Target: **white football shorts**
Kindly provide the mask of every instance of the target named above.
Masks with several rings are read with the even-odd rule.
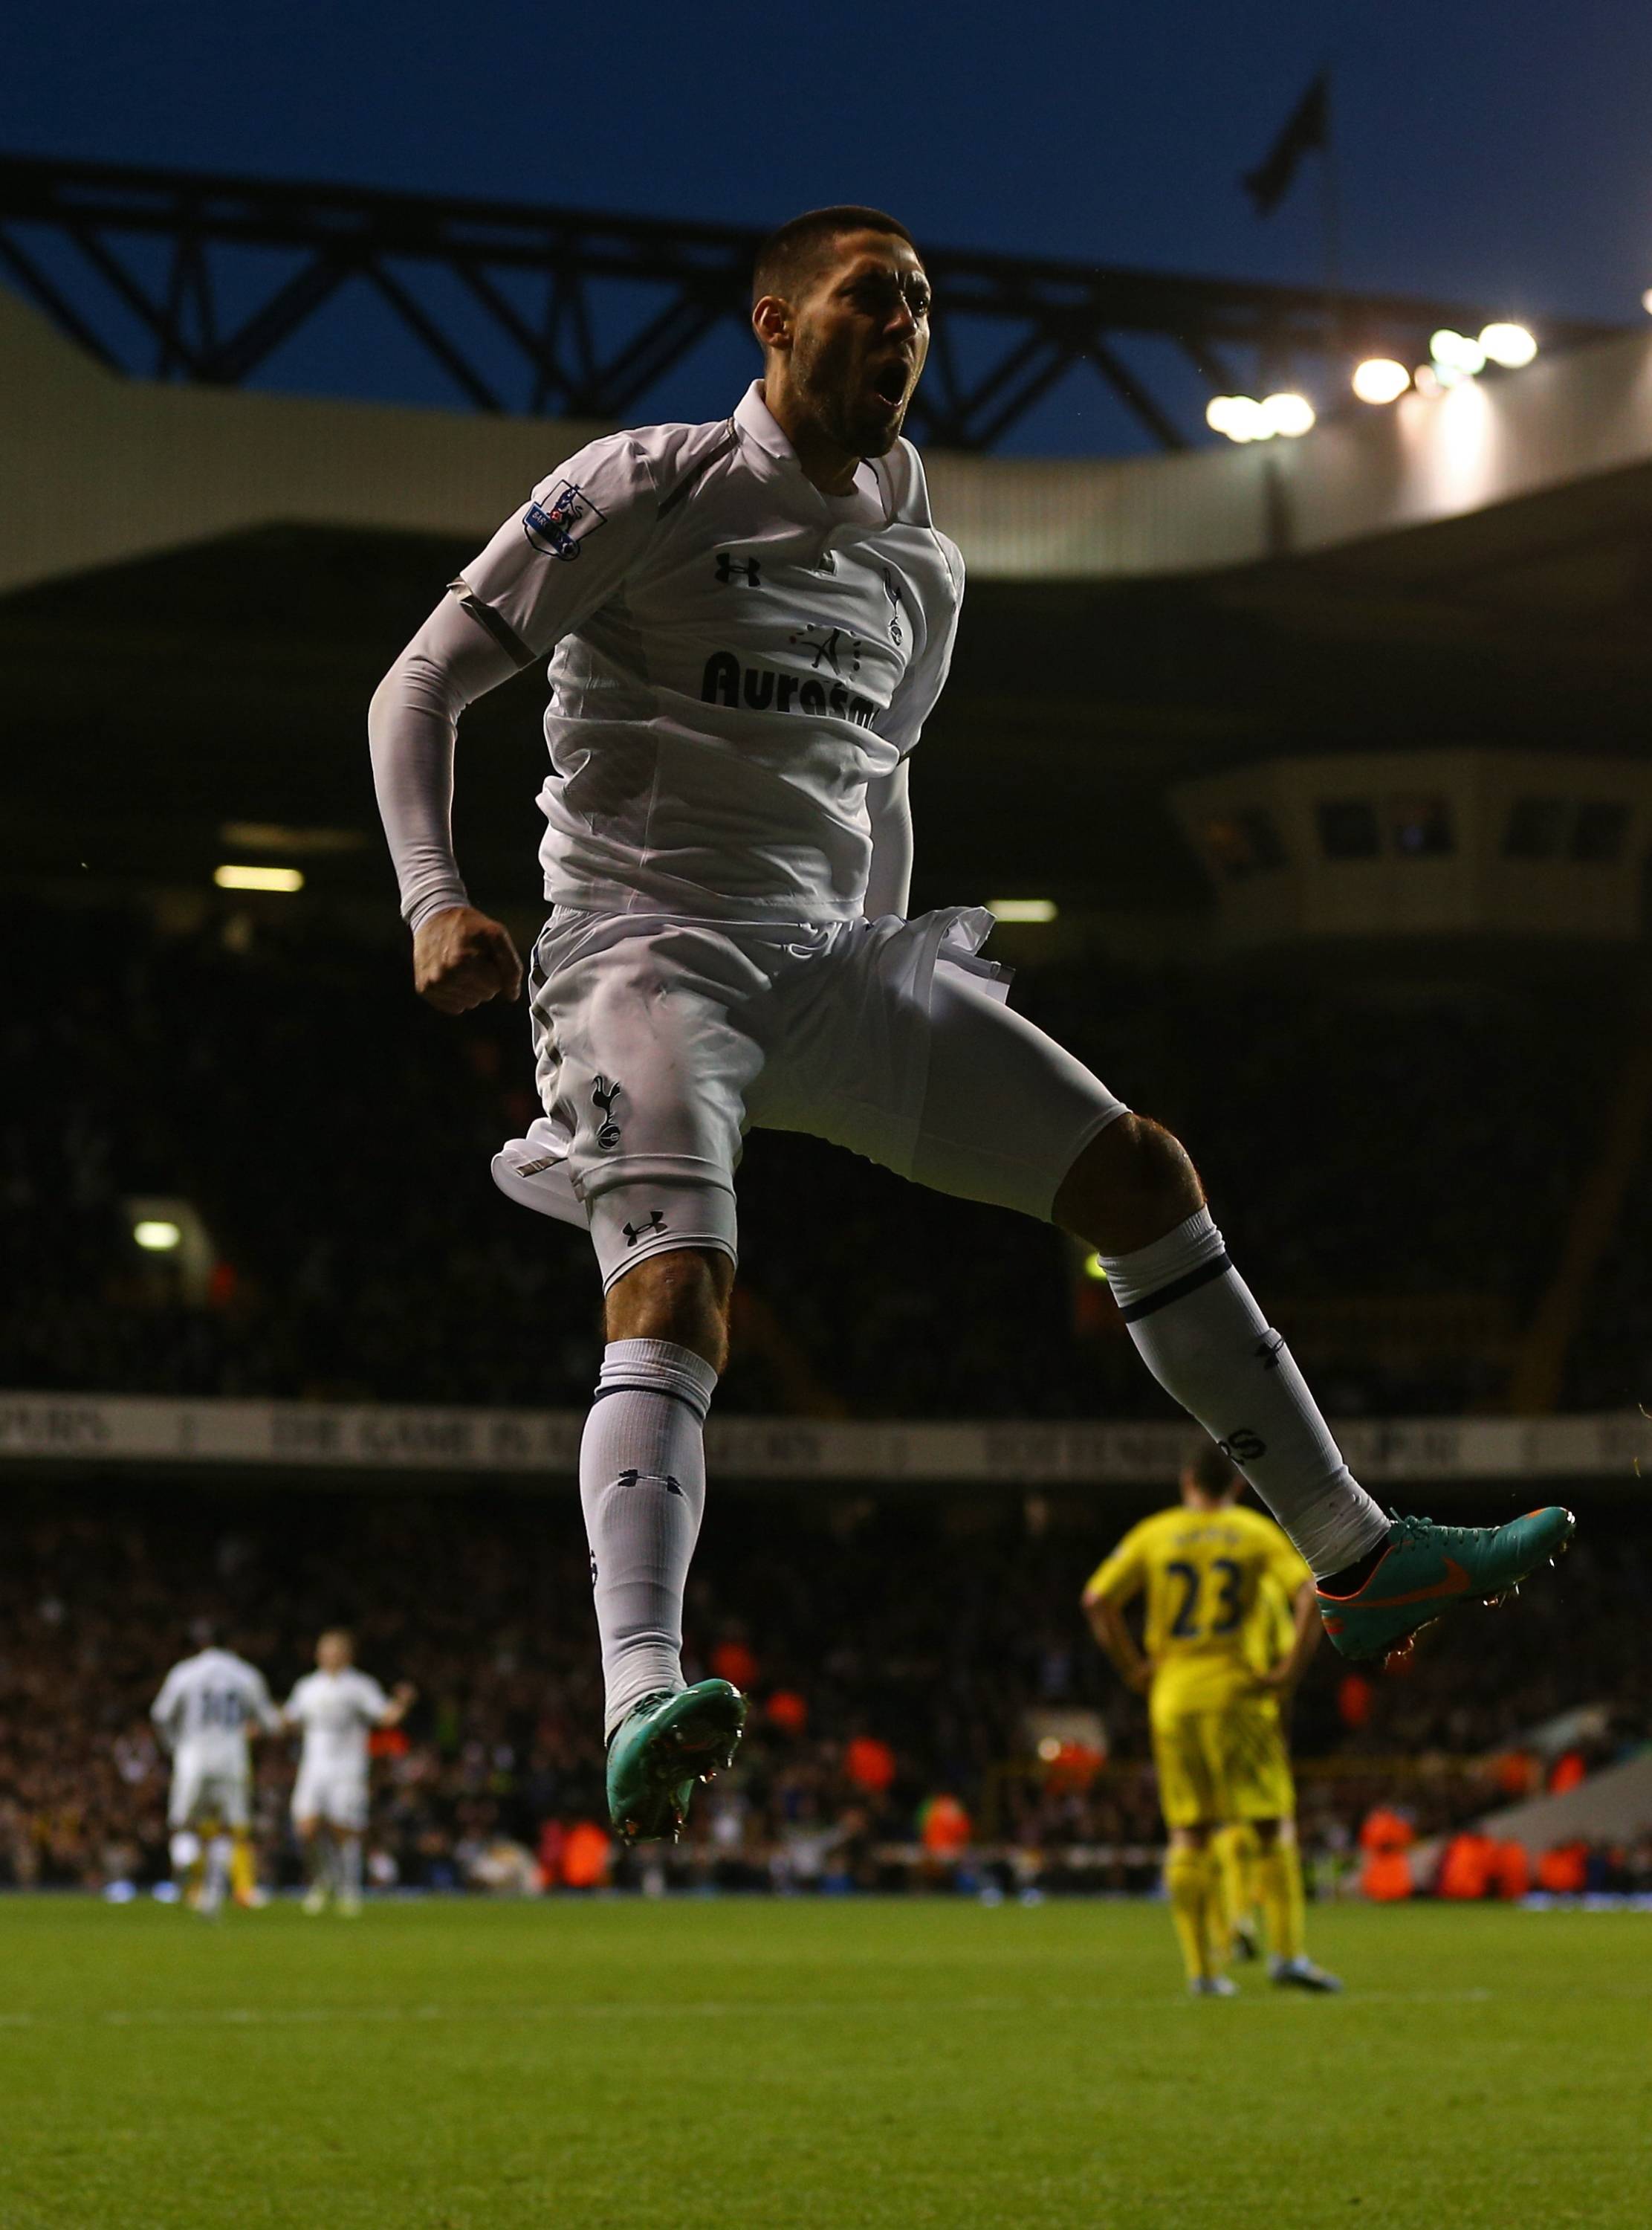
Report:
[[[193,1759],[182,1753],[175,1760],[169,1797],[168,1826],[172,1831],[213,1820],[229,1828],[244,1828],[249,1824],[249,1773],[246,1765],[229,1765],[210,1759]]]
[[[981,907],[831,925],[737,924],[588,912],[557,906],[534,948],[530,979],[537,1076],[545,1116],[494,1158],[494,1178],[511,1197],[562,1221],[588,1224],[607,1290],[640,1259],[690,1247],[738,1254],[734,1181],[747,1126],[803,1132],[840,1144],[929,1188],[1048,1220],[1056,1193],[1084,1144],[1126,1109],[1078,1060],[1006,1004],[1007,972],[977,957],[993,918]]]
[[[305,1769],[301,1765],[292,1795],[291,1812],[293,1821],[318,1820],[348,1833],[361,1834],[366,1829],[369,1812],[369,1783],[365,1775],[356,1772],[341,1772],[325,1769]]]

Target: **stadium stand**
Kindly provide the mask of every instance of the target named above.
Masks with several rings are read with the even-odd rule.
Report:
[[[600,1720],[581,1524],[572,1493],[324,1492],[280,1490],[180,1486],[163,1477],[134,1486],[17,1484],[0,1592],[0,1885],[84,1885],[164,1874],[164,1771],[145,1715],[195,1615],[212,1610],[285,1696],[325,1623],[351,1622],[364,1666],[421,1690],[406,1734],[380,1737],[372,1845],[380,1881],[440,1888],[515,1879],[524,1852],[562,1879],[570,1838],[601,1818]],[[852,1497],[763,1489],[714,1494],[690,1599],[690,1664],[740,1672],[758,1702],[738,1771],[711,1792],[670,1873],[735,1886],[901,1886],[955,1878],[960,1862],[939,1798],[963,1808],[967,1844],[1024,1885],[1148,1887],[1155,1874],[1160,1836],[1140,1705],[1112,1684],[1078,1620],[1077,1594],[1095,1553],[1146,1505],[1139,1496],[1034,1500],[999,1494]],[[1586,1768],[1642,1737],[1652,1652],[1642,1613],[1652,1563],[1634,1524],[1603,1501],[1560,1576],[1509,1614],[1440,1629],[1408,1679],[1367,1680],[1321,1652],[1295,1713],[1306,1841],[1323,1876],[1351,1866],[1362,1820],[1379,1802],[1401,1812],[1411,1836],[1437,1839],[1554,1769],[1533,1743],[1511,1760],[1511,1728],[1536,1725],[1586,1693],[1604,1704],[1569,1750]],[[292,1760],[284,1742],[260,1745],[258,1821],[268,1870],[296,1878],[285,1818]],[[1029,1713],[1099,1712],[1109,1755],[1039,1761]],[[1630,1844],[1611,1860],[1623,1881],[1652,1885],[1652,1848]],[[634,1881],[659,1853],[620,1862]]]

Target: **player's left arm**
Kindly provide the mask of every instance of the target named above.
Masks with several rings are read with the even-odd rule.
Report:
[[[1285,1656],[1267,1672],[1258,1676],[1262,1687],[1289,1693],[1294,1691],[1317,1649],[1323,1627],[1314,1583],[1310,1576],[1298,1586],[1293,1600],[1294,1631],[1291,1645]]]
[[[868,804],[871,829],[872,854],[865,904],[865,915],[873,921],[887,915],[905,918],[909,911],[914,844],[906,760],[889,776],[868,786]]]
[[[286,1722],[283,1713],[272,1701],[266,1681],[261,1674],[255,1673],[251,1690],[254,1714],[259,1726],[265,1734],[275,1737],[285,1731]]]
[[[418,1692],[415,1684],[405,1680],[398,1683],[389,1697],[385,1699],[375,1716],[374,1724],[382,1729],[393,1728],[400,1724],[416,1699]]]

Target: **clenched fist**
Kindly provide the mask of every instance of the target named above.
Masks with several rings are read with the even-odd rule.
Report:
[[[415,990],[443,1014],[457,1015],[501,996],[514,1002],[520,990],[523,965],[510,934],[504,925],[469,906],[449,908],[426,919],[414,936]]]

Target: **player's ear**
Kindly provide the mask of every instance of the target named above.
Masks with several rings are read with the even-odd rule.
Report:
[[[754,305],[751,319],[753,330],[764,350],[787,351],[791,347],[793,319],[790,306],[781,297],[767,293]]]

